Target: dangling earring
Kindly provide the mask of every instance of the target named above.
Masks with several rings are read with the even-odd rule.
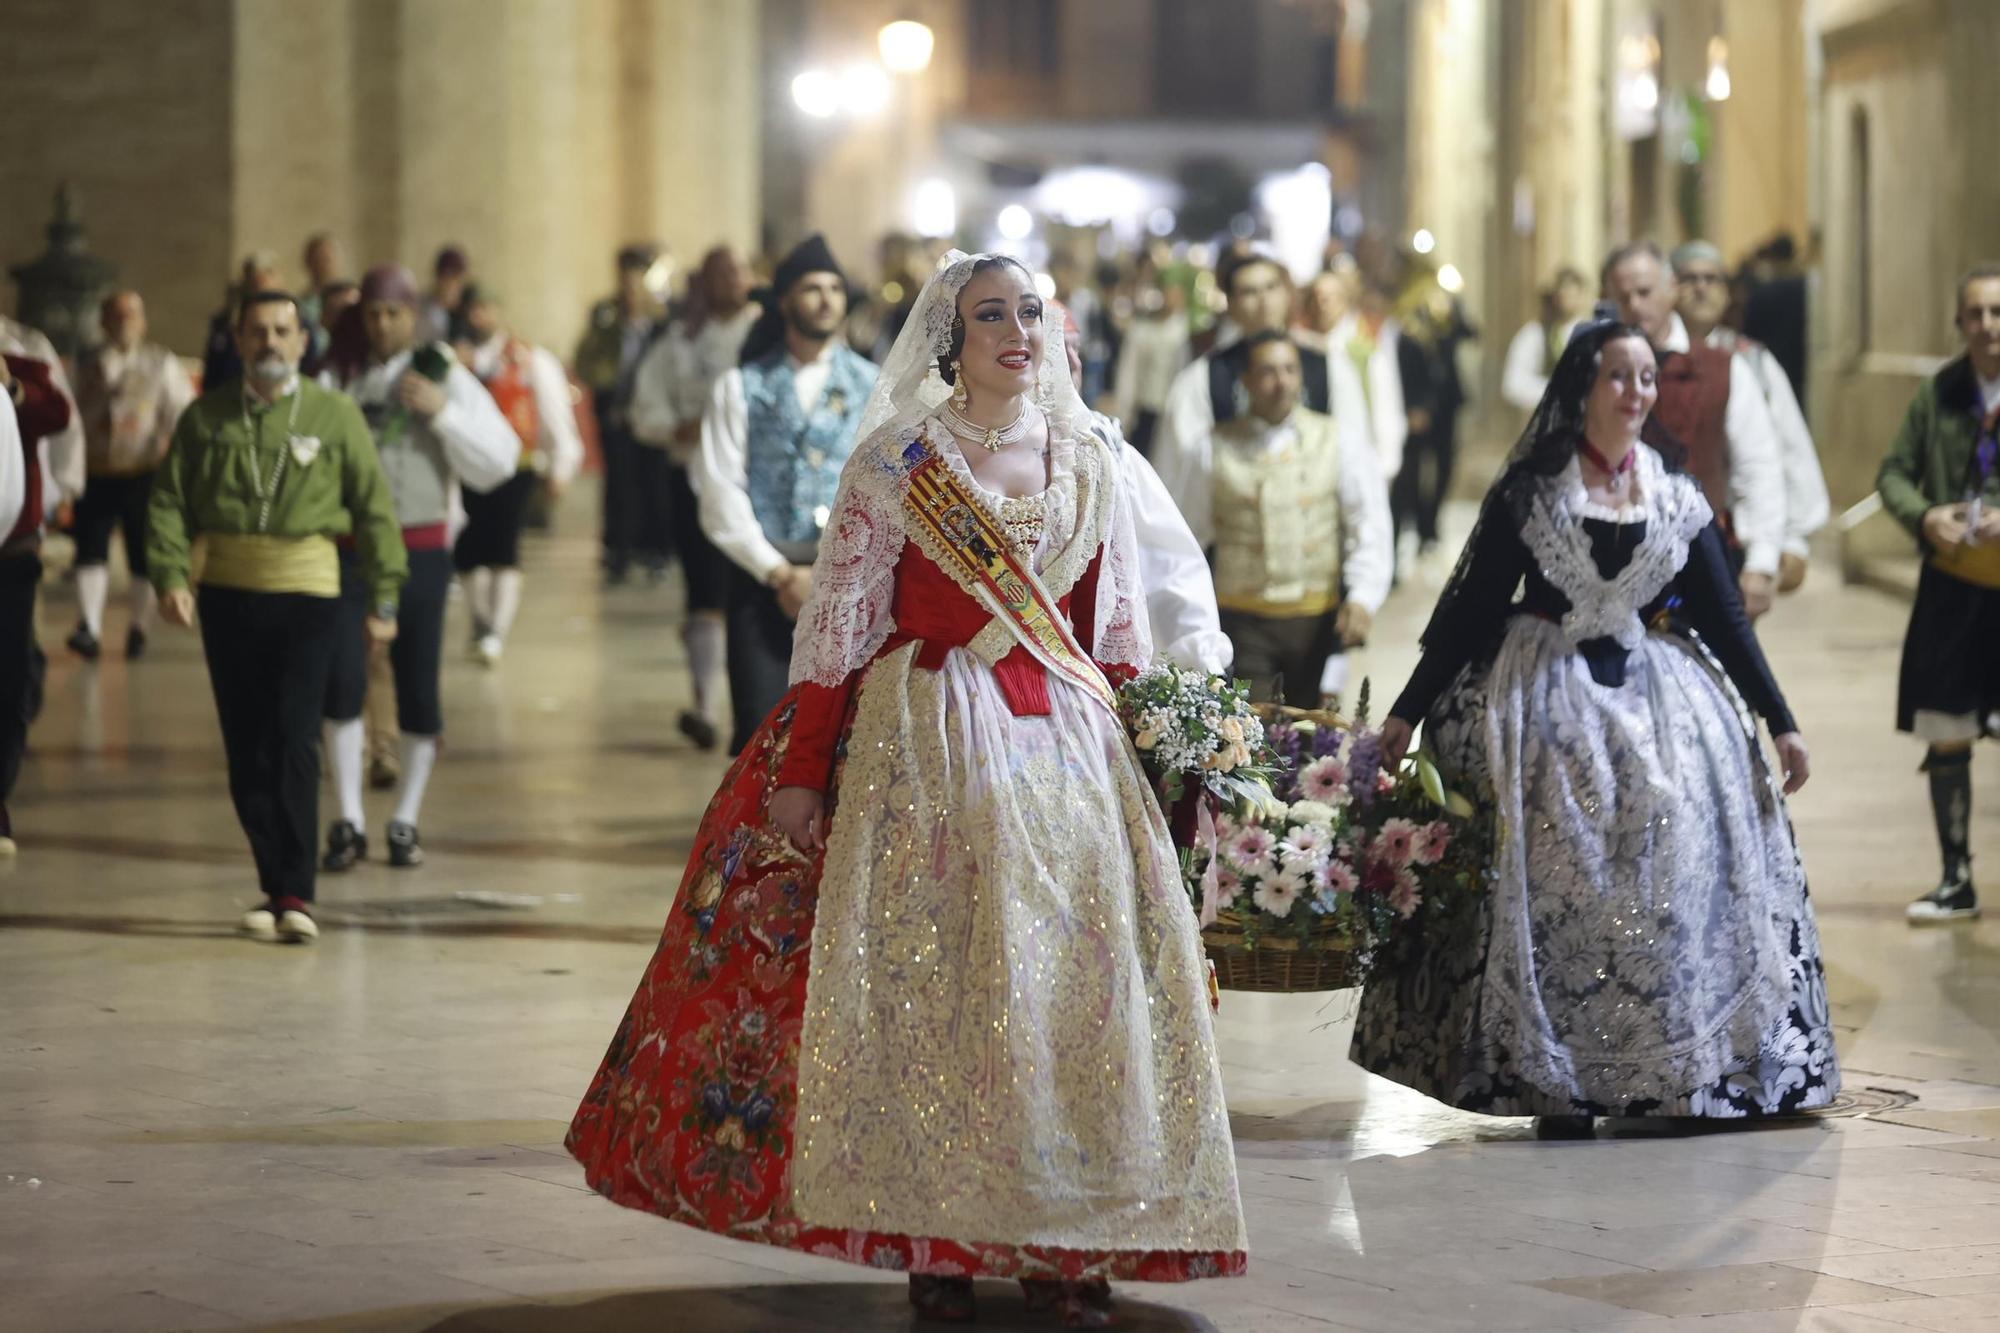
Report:
[[[956,411],[964,412],[970,400],[961,362],[954,360],[951,364],[954,374],[954,386],[951,396],[951,404]]]

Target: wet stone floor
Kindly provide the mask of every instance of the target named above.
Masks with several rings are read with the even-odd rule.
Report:
[[[559,1142],[656,938],[695,824],[724,762],[688,749],[672,723],[686,696],[675,583],[600,591],[582,502],[530,548],[526,610],[504,663],[486,671],[465,654],[463,609],[454,605],[445,690],[449,735],[422,825],[430,864],[402,873],[376,862],[322,885],[324,938],[310,949],[253,944],[231,932],[254,893],[195,640],[162,630],[142,663],[119,659],[125,619],[114,594],[105,661],[89,666],[61,654],[75,609],[60,575],[46,584],[41,636],[56,658],[14,815],[23,851],[0,875],[0,1329],[30,1331],[242,1328],[497,1331],[899,1329],[911,1324],[902,1278],[683,1230],[597,1199]],[[1935,881],[1935,853],[1916,750],[1889,730],[1903,604],[1833,582],[1830,561],[1765,623],[1765,638],[1814,748],[1817,780],[1793,805],[1817,899],[1850,1098],[1838,1114],[1776,1127],[1670,1138],[1641,1126],[1589,1143],[1536,1143],[1528,1122],[1463,1116],[1356,1070],[1343,1060],[1353,996],[1226,996],[1219,1023],[1253,1256],[1247,1279],[1120,1291],[1131,1330],[1696,1330],[2000,1330],[2000,925],[1911,931],[1901,904]],[[1434,570],[1397,594],[1360,666],[1394,691],[1437,582]],[[1977,851],[2000,866],[2000,754],[1978,758]],[[985,1328],[1051,1327],[1003,1284],[979,1291]],[[386,823],[389,797],[370,795],[371,824]]]

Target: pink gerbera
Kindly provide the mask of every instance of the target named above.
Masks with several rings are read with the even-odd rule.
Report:
[[[1414,856],[1418,828],[1412,821],[1401,818],[1392,818],[1386,822],[1374,841],[1371,849],[1373,856],[1400,870],[1410,865]]]
[[[1392,891],[1389,896],[1390,905],[1404,918],[1412,916],[1422,901],[1416,876],[1413,871],[1406,868],[1397,873]]]
[[[1270,832],[1258,825],[1245,825],[1237,830],[1225,847],[1226,854],[1239,866],[1245,867],[1268,860],[1275,851],[1277,840]]]
[[[1452,841],[1452,830],[1446,822],[1438,820],[1427,823],[1420,831],[1415,842],[1414,859],[1417,864],[1427,866],[1436,864],[1443,858]]]
[[[1302,769],[1297,777],[1300,798],[1338,806],[1348,799],[1347,785],[1348,775],[1345,765],[1336,757],[1330,756],[1316,760]]]

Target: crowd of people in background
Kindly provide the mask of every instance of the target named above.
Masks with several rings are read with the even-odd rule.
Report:
[[[65,646],[86,661],[105,652],[113,535],[121,535],[131,584],[123,653],[143,657],[159,600],[183,575],[153,567],[163,471],[191,420],[257,417],[241,405],[258,372],[244,357],[297,341],[288,374],[358,407],[400,536],[401,560],[364,556],[349,534],[336,553],[337,647],[319,706],[338,808],[317,867],[339,873],[368,855],[363,783],[400,792],[384,834],[392,866],[422,862],[417,823],[443,725],[439,681],[447,601],[463,598],[475,659],[497,666],[522,600],[523,531],[541,525],[591,453],[602,477],[601,558],[604,584],[654,586],[679,565],[690,701],[676,727],[699,750],[739,747],[781,683],[787,629],[810,587],[813,503],[772,520],[754,454],[759,430],[790,431],[822,471],[903,324],[943,245],[899,234],[880,243],[873,283],[857,284],[819,241],[770,263],[718,244],[676,285],[673,258],[651,243],[617,251],[612,293],[593,305],[568,362],[516,332],[464,246],[441,247],[424,283],[390,262],[355,276],[336,237],[312,235],[294,283],[272,252],[247,255],[194,365],[149,337],[143,293],[122,289],[103,300],[100,337],[68,368],[27,328],[0,320],[13,385],[34,399],[40,362],[66,414],[17,412],[41,436],[33,523],[70,531],[79,618]],[[1455,491],[1479,338],[1448,267],[1370,236],[1330,245],[1321,268],[1300,278],[1253,240],[1207,245],[1153,241],[1116,259],[1052,260],[1037,285],[1068,314],[1080,395],[1151,466],[1211,553],[1239,668],[1263,696],[1311,705],[1342,696],[1344,650],[1363,643],[1390,586],[1409,577],[1443,578],[1445,504]],[[1539,405],[1572,332],[1601,300],[1645,334],[1660,358],[1658,421],[1688,448],[1688,465],[1718,515],[1745,606],[1754,619],[1805,579],[1810,538],[1829,511],[1805,408],[1805,284],[1795,247],[1782,237],[1731,269],[1713,244],[1621,245],[1595,275],[1564,266],[1538,292],[1539,310],[1505,345],[1499,397],[1523,413]],[[0,671],[6,715],[31,716],[42,650],[24,633]],[[1233,533],[1267,488],[1301,494],[1305,525]],[[272,921],[310,914],[291,850],[272,853]],[[321,441],[289,425],[270,462],[305,471]],[[19,735],[0,735],[0,838],[12,840],[3,800],[21,761]],[[242,507],[268,509],[275,480],[251,474]],[[1960,838],[1947,849],[1947,884],[1970,885]],[[244,817],[245,826],[296,827],[295,812]],[[331,513],[381,498],[330,494]],[[219,698],[234,665],[211,656]],[[291,312],[286,329],[257,327],[277,307]]]

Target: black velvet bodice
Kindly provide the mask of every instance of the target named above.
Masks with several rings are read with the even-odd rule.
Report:
[[[1471,557],[1467,593],[1426,632],[1424,657],[1391,713],[1406,720],[1419,721],[1464,665],[1492,652],[1509,617],[1527,614],[1558,622],[1571,606],[1567,597],[1547,581],[1512,524],[1483,521]],[[1774,736],[1797,729],[1742,606],[1721,528],[1712,521],[1690,544],[1688,559],[1679,574],[1638,614],[1650,626],[1663,612],[1700,634],[1752,710],[1765,719]],[[1623,570],[1645,538],[1647,524],[1581,519],[1599,574],[1609,580]],[[1597,685],[1618,689],[1626,683],[1629,653],[1612,638],[1582,641],[1577,647]]]

